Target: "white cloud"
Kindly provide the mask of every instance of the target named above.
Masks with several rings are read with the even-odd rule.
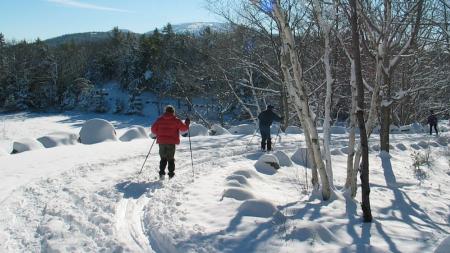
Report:
[[[48,0],[46,1],[50,2],[66,6],[78,8],[89,9],[105,11],[122,12],[124,12],[131,13],[132,11],[121,9],[114,8],[103,6],[96,5],[87,3],[80,2],[76,0]]]

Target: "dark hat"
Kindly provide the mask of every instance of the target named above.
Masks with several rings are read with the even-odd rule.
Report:
[[[267,109],[274,109],[274,106],[270,104],[267,106]]]
[[[171,113],[174,114],[175,112],[175,110],[173,106],[169,105],[168,104],[165,108],[165,112],[167,113]]]

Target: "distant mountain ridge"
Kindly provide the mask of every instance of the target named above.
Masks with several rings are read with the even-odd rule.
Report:
[[[44,42],[51,46],[56,46],[65,43],[72,42],[76,43],[89,42],[94,42],[104,40],[110,38],[112,34],[112,30],[104,32],[89,32],[68,34],[44,40]],[[181,34],[185,34],[185,33],[197,35],[201,33],[205,28],[209,27],[211,31],[218,32],[225,32],[229,30],[230,25],[226,23],[214,22],[194,22],[190,23],[185,23],[172,25],[173,33]],[[133,32],[129,30],[125,29],[118,29],[125,33],[130,33],[135,36],[139,36],[144,35],[142,34]],[[152,34],[154,30],[152,30],[145,33],[144,34]],[[161,31],[163,28],[157,28]]]

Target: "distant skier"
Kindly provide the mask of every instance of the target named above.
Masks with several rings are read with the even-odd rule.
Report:
[[[434,114],[433,110],[430,110],[430,115],[428,117],[427,121],[430,126],[430,135],[432,135],[432,128],[434,127],[436,134],[437,136],[438,134],[437,125],[438,121],[437,117]]]
[[[282,118],[273,112],[274,107],[272,105],[268,105],[266,110],[261,112],[258,116],[259,122],[259,127],[262,139],[261,142],[261,150],[264,151],[266,150],[266,143],[267,145],[267,151],[271,151],[272,149],[271,136],[270,130],[271,124],[275,121],[279,122],[283,119]]]
[[[180,143],[180,131],[189,131],[190,119],[186,118],[184,124],[180,119],[175,116],[175,110],[173,106],[169,105],[165,107],[165,113],[155,121],[155,123],[151,127],[151,132],[156,135],[157,143],[159,144],[160,164],[160,168],[159,175],[161,179],[165,177],[165,168],[168,163],[168,173],[170,179],[175,175],[175,160],[174,158],[176,147],[174,146]]]

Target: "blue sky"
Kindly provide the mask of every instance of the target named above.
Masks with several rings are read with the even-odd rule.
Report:
[[[71,33],[94,31],[107,31],[116,26],[122,29],[128,29],[132,31],[141,33],[153,30],[156,27],[161,27],[169,22],[173,24],[192,22],[204,22],[213,21],[220,22],[221,18],[206,10],[204,0],[0,0],[0,32],[4,34],[7,40],[20,39],[33,40],[37,38],[45,39]]]

